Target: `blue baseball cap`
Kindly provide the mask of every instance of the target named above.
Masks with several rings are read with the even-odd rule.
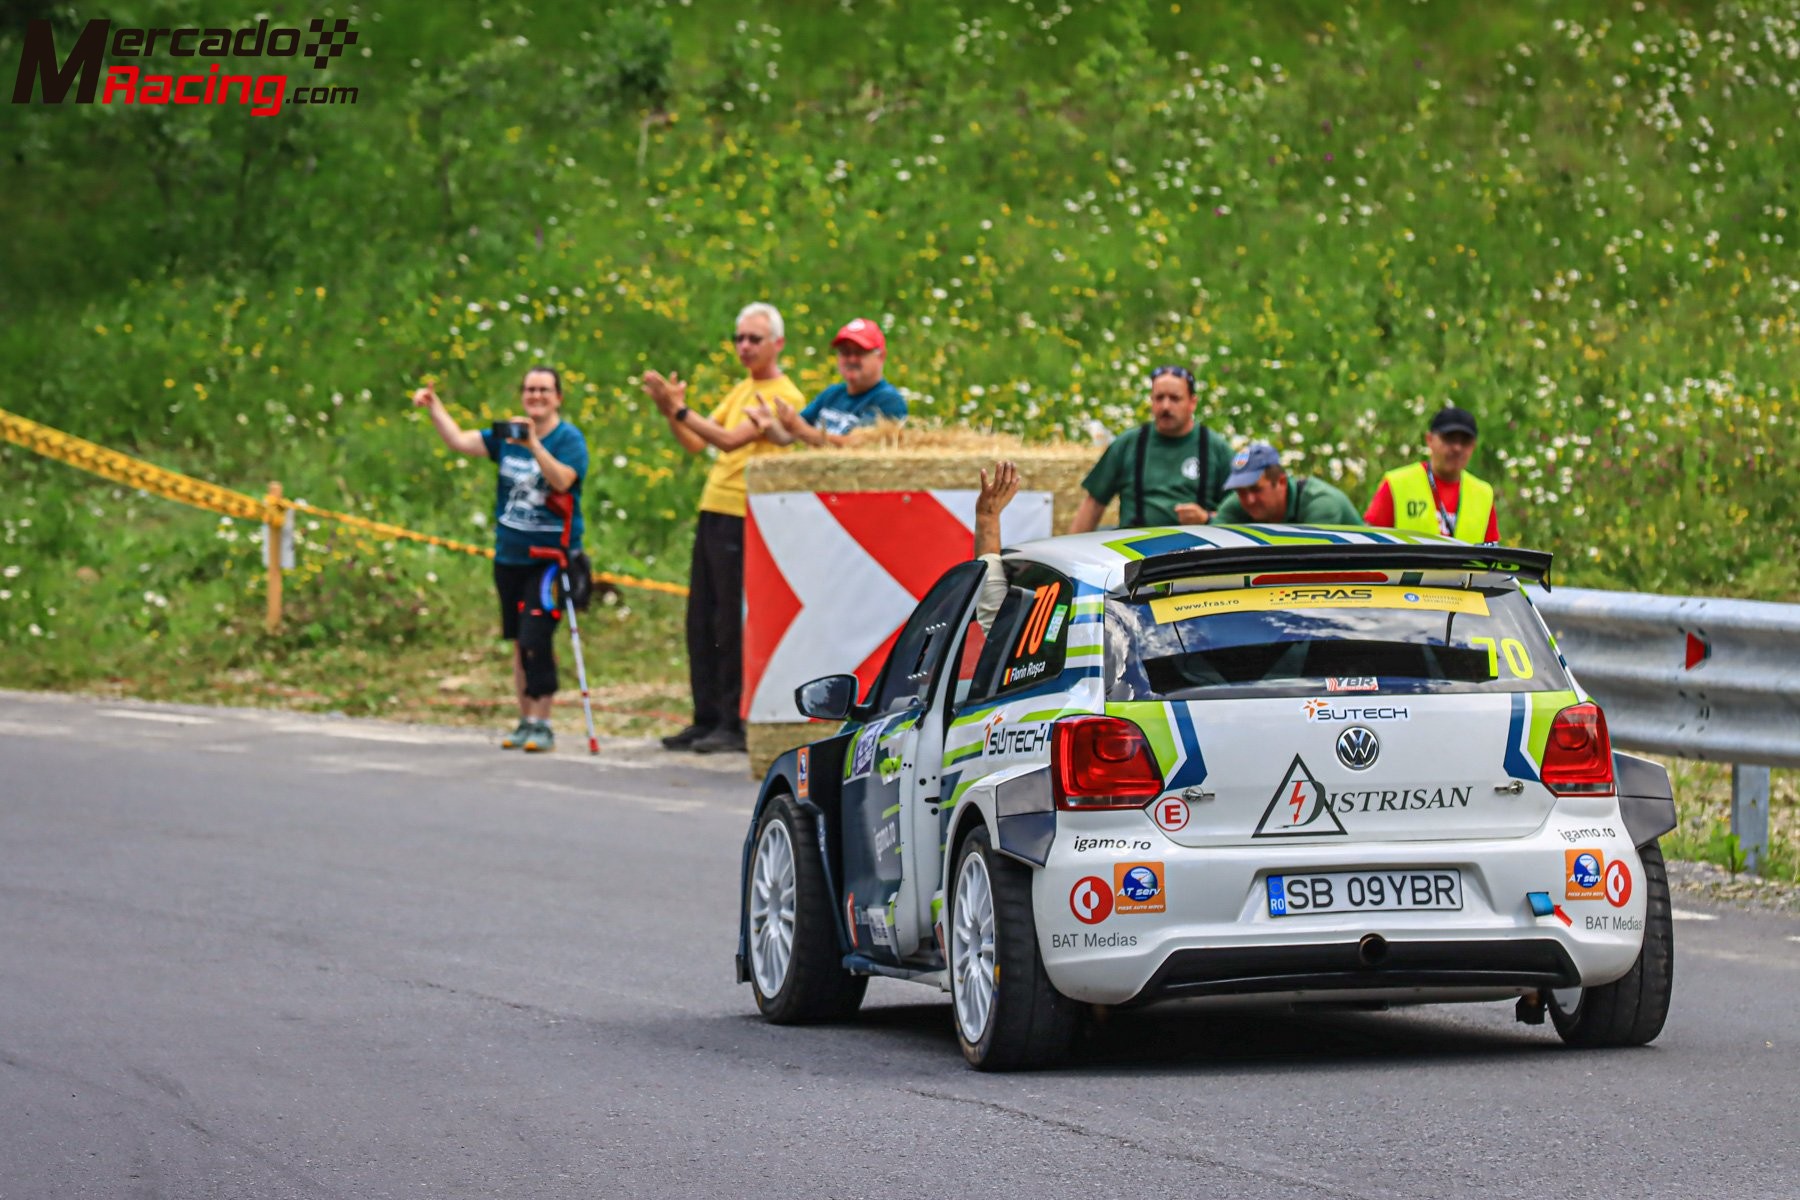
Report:
[[[1231,472],[1224,485],[1228,491],[1255,485],[1269,467],[1279,467],[1281,462],[1279,452],[1271,443],[1259,441],[1250,444],[1238,452],[1232,461]]]

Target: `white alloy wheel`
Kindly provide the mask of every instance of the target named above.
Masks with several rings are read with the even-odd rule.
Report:
[[[778,994],[786,980],[794,946],[798,886],[794,850],[786,825],[781,820],[769,822],[758,840],[753,863],[749,921],[749,937],[752,969],[758,989],[767,997]]]
[[[956,882],[951,938],[951,965],[956,1016],[964,1038],[972,1044],[980,1041],[987,1029],[993,1011],[996,988],[995,959],[995,915],[994,896],[985,858],[978,853],[965,857]]]

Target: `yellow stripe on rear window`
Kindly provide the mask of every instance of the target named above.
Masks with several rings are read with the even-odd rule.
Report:
[[[1441,612],[1489,616],[1486,598],[1480,593],[1448,588],[1347,584],[1309,584],[1303,585],[1228,590],[1153,598],[1150,602],[1151,612],[1159,624],[1225,613],[1340,608],[1368,608]]]

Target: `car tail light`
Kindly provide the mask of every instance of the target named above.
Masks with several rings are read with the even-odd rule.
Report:
[[[1543,783],[1557,795],[1610,795],[1615,789],[1610,739],[1603,711],[1590,701],[1560,710],[1552,722],[1542,759],[1540,774]]]
[[[1056,805],[1064,810],[1142,807],[1163,791],[1163,778],[1146,737],[1136,723],[1115,717],[1091,716],[1059,720],[1053,727],[1051,769]]]

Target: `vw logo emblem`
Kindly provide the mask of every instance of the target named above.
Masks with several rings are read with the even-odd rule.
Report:
[[[1362,726],[1352,726],[1342,731],[1336,740],[1336,752],[1341,764],[1352,770],[1364,770],[1373,765],[1379,753],[1379,742],[1373,731]]]

